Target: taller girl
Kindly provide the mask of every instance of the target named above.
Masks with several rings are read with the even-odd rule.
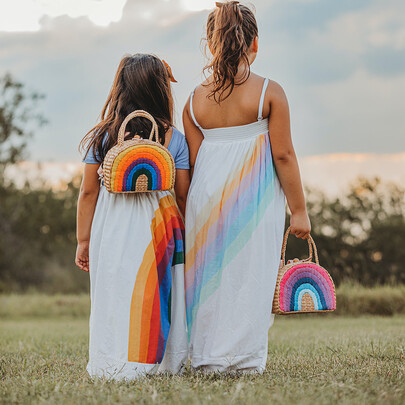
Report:
[[[228,371],[235,370],[263,372],[267,358],[268,330],[273,321],[271,310],[280,257],[285,218],[285,195],[292,214],[291,221],[292,233],[304,239],[309,233],[310,229],[297,161],[291,141],[288,103],[282,88],[275,82],[255,74],[249,69],[258,52],[258,31],[255,17],[249,8],[233,1],[225,3],[217,3],[217,8],[209,14],[207,25],[207,39],[212,58],[206,68],[212,74],[192,92],[183,114],[185,132],[190,150],[190,162],[193,172],[186,210],[186,301],[191,363],[192,367],[208,371]]]

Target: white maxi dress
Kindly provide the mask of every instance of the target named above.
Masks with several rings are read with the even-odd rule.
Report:
[[[88,374],[92,377],[101,377],[111,380],[131,380],[150,374],[161,372],[179,373],[187,360],[187,342],[184,288],[184,224],[173,196],[169,191],[131,194],[111,194],[101,185],[91,230],[89,258],[90,264],[90,287],[91,305]],[[176,145],[186,144],[183,135],[173,128],[173,136],[168,148],[175,160],[176,168],[188,168],[188,149],[186,167],[178,167],[177,155],[181,149]]]
[[[268,347],[268,331],[273,321],[271,309],[279,265],[285,218],[285,197],[276,174],[270,146],[268,120],[262,118],[264,95],[269,81],[265,79],[259,103],[258,120],[250,124],[225,128],[203,129],[196,120],[193,111],[193,93],[190,98],[190,107],[192,118],[204,136],[195,164],[193,177],[188,196],[186,215],[186,252],[185,271],[186,309],[191,367],[205,371],[230,371],[263,372],[266,364]]]

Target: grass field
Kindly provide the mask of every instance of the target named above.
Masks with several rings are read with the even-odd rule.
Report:
[[[0,320],[0,383],[1,403],[106,404],[118,403],[165,404],[303,404],[405,404],[404,368],[405,316],[397,315],[392,317],[335,317],[325,316],[312,317],[300,316],[277,319],[270,333],[269,354],[266,372],[262,375],[204,375],[186,370],[185,375],[172,377],[164,376],[150,377],[140,381],[128,383],[116,383],[105,381],[91,381],[85,371],[87,356],[88,322],[84,317],[10,318]]]
[[[36,292],[24,294],[0,294],[0,319],[33,318],[56,317],[67,316],[75,318],[88,318],[90,310],[90,302],[88,294],[73,295],[65,295],[61,294],[49,295]],[[405,315],[405,285],[391,286],[387,286],[367,287],[356,284],[342,284],[336,289],[337,309],[329,316],[343,316],[376,315],[390,316],[400,314]]]

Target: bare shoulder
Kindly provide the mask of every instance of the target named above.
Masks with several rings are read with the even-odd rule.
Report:
[[[190,108],[190,94],[189,97],[188,97],[183,109],[183,115],[187,113],[188,114],[189,114]]]
[[[274,80],[270,79],[265,93],[265,98],[266,102],[275,103],[279,103],[288,104],[286,95],[284,90],[282,86]],[[265,78],[252,72],[251,75],[254,80],[260,83],[264,83]]]
[[[190,111],[190,104],[191,94],[195,93],[194,94],[194,96],[198,95],[199,97],[200,93],[201,93],[205,91],[208,84],[208,79],[205,80],[205,81],[197,85],[190,93],[185,104],[183,111],[183,113],[189,113]]]
[[[280,103],[284,104],[288,104],[287,98],[284,90],[282,86],[277,82],[273,80],[269,80],[269,84],[266,92],[270,99],[270,102]]]
[[[194,91],[194,96],[199,99],[208,95],[210,91],[212,86],[208,79],[208,78],[202,82],[195,87],[193,91]]]

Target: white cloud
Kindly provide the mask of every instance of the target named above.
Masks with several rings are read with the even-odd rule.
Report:
[[[398,77],[383,77],[374,75],[359,69],[354,75],[342,81],[328,83],[308,89],[306,94],[312,105],[307,111],[307,125],[303,126],[297,121],[294,126],[296,133],[301,135],[299,140],[310,139],[310,141],[301,146],[303,154],[309,155],[314,148],[336,153],[349,152],[361,153],[367,152],[387,153],[405,151],[405,123],[403,119],[403,105],[402,100],[405,87],[405,75]],[[305,102],[301,99],[300,104]]]
[[[27,0],[15,0],[11,1],[4,1],[0,3],[0,31],[5,31],[9,32],[18,31],[37,31],[40,27],[39,20],[43,14],[42,10],[38,3]]]
[[[387,47],[399,50],[405,50],[405,6],[401,12],[394,6],[389,3],[380,3],[365,9],[357,10],[343,15],[335,19],[329,23],[325,30],[317,33],[317,40],[321,40],[336,48],[355,53],[361,53],[366,51],[371,47]]]
[[[41,26],[40,21],[42,17],[47,16],[52,18],[66,15],[73,18],[82,17],[86,17],[96,25],[106,26],[112,22],[120,21],[122,14],[122,10],[127,0],[8,0],[0,3],[0,31],[6,31],[10,32],[21,31],[35,31],[39,30]]]

